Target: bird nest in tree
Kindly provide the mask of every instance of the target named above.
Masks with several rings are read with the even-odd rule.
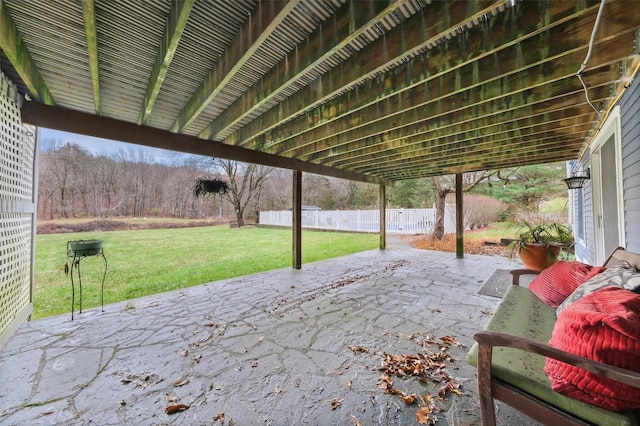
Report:
[[[201,197],[210,194],[221,194],[225,193],[229,190],[229,186],[225,181],[217,179],[212,179],[198,178],[193,188],[193,194],[197,197]]]

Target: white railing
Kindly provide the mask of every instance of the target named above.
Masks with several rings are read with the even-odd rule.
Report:
[[[302,228],[308,228],[342,230],[365,232],[379,232],[379,210],[302,210]],[[435,222],[435,209],[386,209],[386,230],[390,233],[433,233]],[[292,226],[292,211],[260,211],[259,224],[282,226]],[[450,215],[445,214],[445,233],[455,232],[455,226],[449,218]]]

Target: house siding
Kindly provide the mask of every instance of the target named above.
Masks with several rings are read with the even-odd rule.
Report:
[[[575,251],[577,259],[585,263],[594,264],[595,260],[594,247],[594,234],[593,211],[593,194],[591,182],[587,181],[582,189],[583,193],[583,205],[584,235],[583,241],[576,241]],[[590,158],[587,154],[581,163],[581,167],[585,169],[590,166]]]
[[[620,101],[621,115],[622,159],[623,190],[625,224],[624,231],[627,251],[640,252],[640,207],[640,78],[635,78],[623,96]]]
[[[627,250],[640,253],[640,191],[640,78],[635,78],[618,103],[620,107],[620,131],[621,141],[624,224],[624,239]],[[589,180],[583,189],[583,206],[585,230],[584,239],[576,242],[576,257],[586,263],[595,264],[595,241],[594,237],[593,188]],[[588,168],[592,162],[588,151],[580,162],[583,169]]]

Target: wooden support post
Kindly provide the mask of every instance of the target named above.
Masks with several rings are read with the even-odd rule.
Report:
[[[462,173],[457,173],[455,178],[456,190],[456,258],[464,258],[464,242],[463,238],[464,234],[464,226],[463,195],[463,188]]]
[[[301,242],[302,218],[301,214],[302,208],[302,172],[297,170],[293,170],[292,216],[292,267],[295,269],[301,269]]]
[[[380,184],[379,197],[379,207],[380,211],[379,214],[380,218],[379,222],[380,244],[380,249],[385,251],[386,247],[386,188],[384,184]]]

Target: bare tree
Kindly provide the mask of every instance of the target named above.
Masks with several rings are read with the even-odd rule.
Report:
[[[302,196],[302,200],[303,204],[308,205],[318,206],[324,209],[331,209],[335,208],[335,201],[333,196],[332,183],[329,177],[321,175],[305,173],[307,174],[303,174],[303,186],[304,190]]]
[[[437,239],[442,239],[444,235],[445,203],[447,194],[455,192],[455,175],[445,175],[443,176],[433,176],[433,184],[436,197],[436,216],[433,237]],[[463,174],[463,191],[466,192],[470,191],[484,180],[489,178],[499,172],[495,170],[493,171],[486,171],[469,173]]]
[[[291,207],[292,181],[291,172],[288,170],[275,168],[269,175],[267,184],[264,185],[262,193],[266,196],[260,196],[260,204],[259,208],[263,208],[265,210],[285,210]]]
[[[57,196],[57,200],[53,199],[54,204],[61,217],[74,217],[76,210],[76,196],[85,192],[84,187],[84,170],[86,170],[88,163],[92,157],[87,151],[74,144],[67,143],[49,154],[47,168],[48,175],[52,180]]]
[[[249,205],[255,202],[259,195],[267,178],[273,169],[270,167],[252,164],[240,163],[235,161],[216,158],[213,159],[214,166],[220,169],[225,173],[229,180],[228,184],[229,190],[221,196],[227,200],[233,205],[236,218],[239,227],[244,226],[244,217],[245,211]]]
[[[129,150],[121,150],[118,154],[119,159],[124,168],[124,174],[129,196],[128,210],[134,216],[144,216],[147,211],[147,202],[149,187],[151,163],[151,157],[142,150],[129,149]]]

